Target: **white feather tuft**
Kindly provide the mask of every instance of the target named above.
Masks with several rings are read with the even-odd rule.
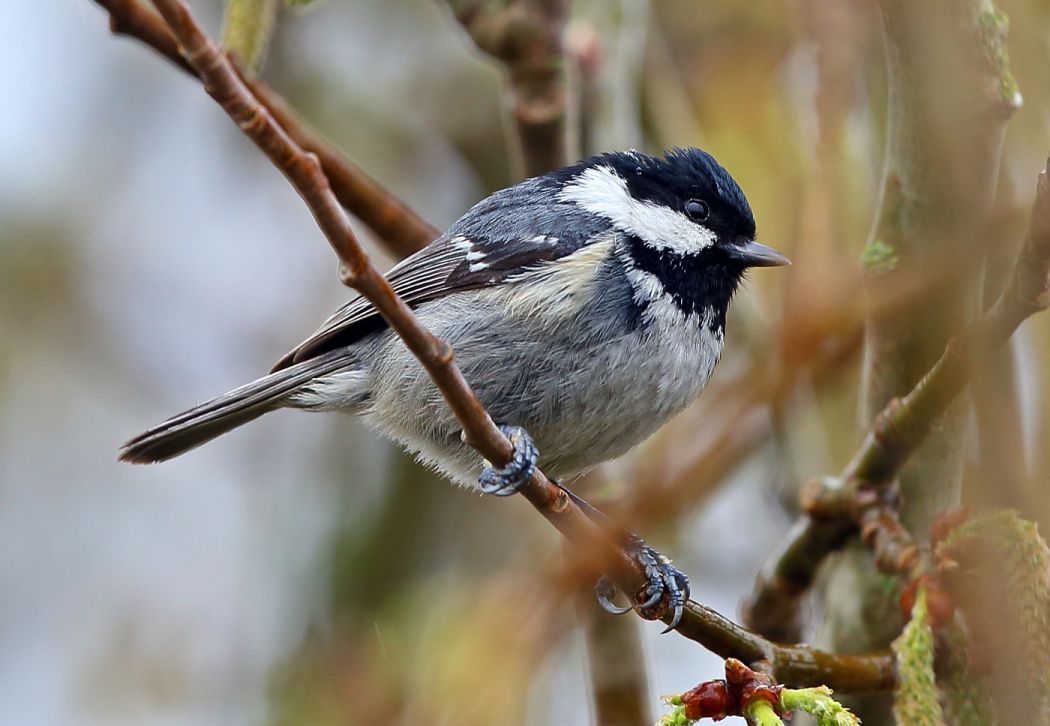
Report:
[[[683,214],[666,206],[636,199],[630,194],[625,180],[609,166],[597,166],[585,170],[559,192],[559,199],[575,203],[591,212],[607,219],[622,231],[640,238],[650,246],[684,255],[697,253],[715,243],[716,235],[712,230],[693,222]]]

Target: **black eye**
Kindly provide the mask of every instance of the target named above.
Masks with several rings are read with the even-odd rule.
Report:
[[[709,217],[709,207],[704,201],[696,199],[692,199],[686,202],[684,209],[687,215],[695,222],[703,222]]]

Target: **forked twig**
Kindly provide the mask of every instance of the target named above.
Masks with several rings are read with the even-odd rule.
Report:
[[[422,248],[439,235],[440,231],[428,223],[405,203],[381,185],[313,129],[295,113],[280,95],[251,73],[237,70],[252,93],[296,143],[306,151],[316,154],[338,200],[348,211],[363,222],[397,256],[403,258]],[[181,54],[176,40],[162,18],[138,0],[93,0],[109,12],[111,30],[114,34],[137,38],[188,74],[199,76],[198,72]]]
[[[974,360],[1002,346],[1026,318],[1050,306],[1050,157],[1039,175],[1029,230],[1005,286],[996,303],[965,331],[949,341],[940,358],[907,395],[892,400],[877,416],[858,451],[838,479],[853,492],[883,491],[893,483],[900,469],[954,399],[967,385]],[[749,604],[748,623],[765,633],[779,633],[783,622],[796,616],[801,596],[808,590],[821,563],[828,554],[842,546],[872,512],[871,507],[857,507],[838,516],[803,515],[794,526],[781,549],[761,572]]]

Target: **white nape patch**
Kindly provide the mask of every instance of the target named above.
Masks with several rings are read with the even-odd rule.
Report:
[[[688,219],[684,214],[658,204],[633,198],[624,179],[609,166],[597,166],[585,170],[559,192],[559,198],[564,201],[574,202],[586,210],[606,218],[622,231],[640,238],[652,247],[682,254],[693,254],[713,245],[717,238],[713,231]]]

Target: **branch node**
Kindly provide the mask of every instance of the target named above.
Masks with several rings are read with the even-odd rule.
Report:
[[[799,502],[801,510],[812,517],[822,518],[842,516],[850,511],[856,494],[855,480],[844,480],[838,477],[822,476],[809,480],[801,489],[799,495]]]
[[[455,359],[455,353],[451,346],[445,341],[439,339],[435,341],[434,358],[436,363],[443,366],[451,366]]]
[[[337,272],[340,283],[345,286],[356,289],[360,283],[361,275],[348,264],[344,261],[340,259]]]

